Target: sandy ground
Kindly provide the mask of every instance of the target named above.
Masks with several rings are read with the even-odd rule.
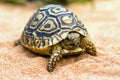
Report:
[[[97,57],[94,57],[87,54],[86,53],[81,55],[77,57],[70,57],[62,59],[58,64],[55,70],[51,73],[47,72],[46,67],[48,59],[39,55],[36,55],[21,46],[22,45],[15,47],[14,45],[14,41],[19,38],[25,25],[29,18],[36,9],[36,8],[21,6],[16,6],[4,4],[0,3],[0,80],[52,80],[120,80],[120,35],[119,37],[120,31],[120,1],[118,0],[97,0],[96,2],[90,5],[90,4],[83,5],[75,4],[72,5],[67,7],[67,8],[75,13],[81,20],[85,25],[89,33],[92,40],[95,44],[97,49],[98,55]]]

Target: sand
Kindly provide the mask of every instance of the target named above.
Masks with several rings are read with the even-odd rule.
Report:
[[[75,13],[85,25],[89,33],[91,38],[95,45],[97,49],[97,57],[90,56],[89,54],[85,53],[79,56],[70,57],[64,58],[58,63],[55,69],[52,73],[49,73],[46,69],[48,58],[38,55],[34,54],[30,51],[26,49],[22,46],[21,45],[17,46],[14,46],[14,41],[18,39],[19,39],[20,36],[26,23],[32,14],[37,8],[30,7],[24,6],[18,6],[0,3],[0,80],[120,80],[120,35],[119,37],[120,31],[120,4],[119,6],[120,1],[118,0],[98,0],[92,4],[87,4],[83,5],[77,4],[73,4],[67,7],[67,8]]]

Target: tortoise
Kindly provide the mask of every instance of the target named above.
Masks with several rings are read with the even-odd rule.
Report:
[[[74,13],[65,8],[60,5],[56,5],[52,4],[50,5],[49,5],[39,8],[33,15],[29,20],[24,29],[20,38],[21,39],[16,40],[15,44],[18,45],[20,44],[27,48],[35,53],[37,53],[41,55],[45,55],[50,56],[49,60],[48,61],[47,69],[50,73],[51,72],[53,71],[55,67],[57,62],[64,56],[66,56],[83,53],[86,52],[91,55],[93,56],[97,56],[96,51],[96,49],[92,41],[90,40],[88,32],[84,26]]]

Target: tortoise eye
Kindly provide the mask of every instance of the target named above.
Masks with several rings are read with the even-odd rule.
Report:
[[[68,45],[72,46],[76,46],[75,45],[74,43],[72,43]]]
[[[66,37],[67,41],[71,41],[69,40],[71,39],[67,38]]]

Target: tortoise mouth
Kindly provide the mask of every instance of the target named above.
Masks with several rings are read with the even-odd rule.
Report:
[[[70,50],[72,50],[76,48],[80,47],[79,43],[66,43],[64,40],[62,44],[63,48]]]

